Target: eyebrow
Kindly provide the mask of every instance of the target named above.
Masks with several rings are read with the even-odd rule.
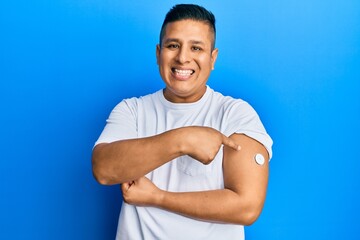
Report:
[[[177,43],[182,42],[178,39],[176,38],[169,38],[165,40],[164,43],[164,44],[172,42],[179,42]],[[205,45],[205,43],[201,41],[195,40],[190,40],[190,41],[192,44]]]

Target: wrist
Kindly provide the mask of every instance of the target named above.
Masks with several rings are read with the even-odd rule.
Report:
[[[155,207],[157,207],[161,208],[163,206],[164,198],[165,200],[166,191],[162,190],[159,189],[159,193],[158,191],[156,199],[154,203],[155,203]]]
[[[189,153],[189,146],[187,138],[189,135],[188,127],[182,127],[170,131],[169,133],[172,135],[171,138],[174,141],[170,141],[173,143],[172,146],[173,148],[174,146],[174,152],[176,153],[177,157],[185,155]]]

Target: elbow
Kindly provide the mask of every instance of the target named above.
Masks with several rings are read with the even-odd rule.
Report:
[[[250,210],[243,214],[242,221],[242,225],[249,226],[253,224],[257,220],[260,215],[261,211],[257,210]]]
[[[93,153],[92,160],[92,172],[95,179],[99,184],[104,185],[111,185],[115,184],[114,179],[114,178],[111,173],[111,172],[101,160],[98,156],[98,155]]]
[[[93,166],[92,172],[95,179],[99,184],[104,185],[111,185],[113,184],[110,177],[107,176],[107,174],[105,174],[103,170],[99,169],[99,167],[97,167]]]
[[[249,226],[256,222],[260,215],[262,210],[262,204],[248,204],[248,206],[240,208],[238,211],[238,213],[236,215],[236,219],[234,219],[235,224],[241,224],[239,225]]]

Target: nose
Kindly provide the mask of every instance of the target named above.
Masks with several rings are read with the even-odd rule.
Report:
[[[181,47],[178,52],[176,59],[179,63],[183,64],[189,62],[191,57],[191,54],[185,47]]]

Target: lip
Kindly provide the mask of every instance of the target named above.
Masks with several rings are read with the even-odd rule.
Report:
[[[171,70],[172,74],[174,77],[175,78],[182,81],[190,79],[195,72],[195,70],[187,68],[172,67]]]

